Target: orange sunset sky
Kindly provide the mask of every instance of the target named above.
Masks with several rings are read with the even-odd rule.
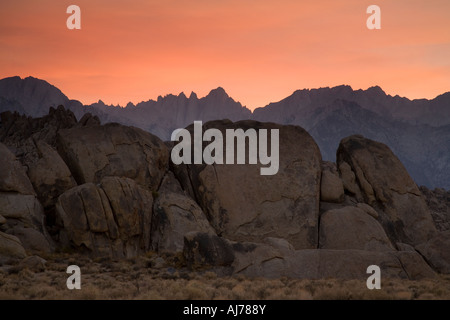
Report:
[[[101,99],[108,104],[136,103],[144,100],[155,99],[160,95],[196,92],[200,96],[205,96],[211,89],[221,86],[236,100],[253,109],[284,98],[297,89],[310,88],[348,84],[356,89],[379,85],[389,94],[417,98],[431,98],[450,90],[450,0],[343,0],[290,1],[284,0],[127,0],[70,0],[19,0],[9,1],[1,0],[0,5],[0,78],[17,75],[24,77],[31,75],[46,80],[60,89],[70,98],[89,104]],[[366,9],[371,3],[381,7],[381,30],[368,30]],[[81,9],[81,30],[68,30],[66,7],[76,3]]]

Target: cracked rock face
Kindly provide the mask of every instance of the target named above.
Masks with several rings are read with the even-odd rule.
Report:
[[[274,175],[260,175],[261,164],[251,165],[228,164],[224,165],[173,165],[174,170],[184,189],[193,192],[192,197],[197,200],[217,234],[233,241],[247,241],[258,242],[267,237],[285,238],[296,248],[316,248],[318,243],[318,219],[320,195],[321,155],[316,143],[304,129],[294,126],[285,126],[269,123],[262,123],[254,121],[242,121],[234,123],[230,121],[214,121],[203,124],[203,131],[213,127],[223,133],[225,151],[225,129],[240,129],[245,131],[250,128],[268,130],[268,138],[272,129],[279,129],[279,172]],[[193,130],[192,126],[187,130]]]
[[[98,256],[109,256],[121,258],[126,257],[133,257],[148,250],[150,246],[150,233],[153,197],[151,193],[140,186],[134,181],[128,178],[105,177],[99,185],[87,183],[71,189],[60,196],[56,205],[57,216],[62,228],[60,232],[60,242],[80,248],[84,248]]]
[[[235,242],[206,233],[194,232],[186,235],[185,240],[184,256],[188,264],[194,268],[207,265],[215,267],[216,272],[221,272],[225,274],[240,274],[250,277],[278,278],[285,277],[307,279],[325,279],[329,278],[346,279],[367,279],[367,267],[374,264],[382,269],[383,277],[416,280],[427,278],[435,278],[436,274],[418,253],[414,251],[374,251],[350,249],[341,250],[323,249],[308,249],[296,250],[287,244],[284,239],[268,238],[265,243]]]
[[[25,171],[21,163],[17,160],[15,156],[4,144],[0,143],[0,154],[1,158],[0,175],[0,190],[4,192],[16,192],[25,195],[35,195],[33,187],[27,176]]]
[[[436,275],[417,252],[397,251],[378,252],[362,250],[351,250],[308,249],[292,251],[289,255],[280,255],[280,253],[273,252],[271,257],[266,257],[263,261],[258,254],[258,258],[248,262],[248,254],[245,258],[246,262],[246,267],[239,273],[253,277],[258,277],[262,276],[270,278],[278,278],[284,276],[296,278],[319,279],[333,278],[344,279],[366,279],[367,275],[366,270],[369,265],[375,264],[382,268],[384,277],[416,280],[426,278],[434,278]],[[236,258],[233,265],[238,265],[240,261]],[[259,248],[255,248],[254,250],[255,254]]]
[[[342,140],[337,155],[337,164],[322,162],[318,147],[309,134],[300,127],[250,121],[232,122],[227,120],[210,122],[203,125],[203,131],[212,128],[218,129],[226,139],[226,129],[267,129],[270,143],[271,129],[279,130],[279,169],[277,174],[270,176],[261,175],[261,164],[223,165],[170,165],[167,145],[151,134],[135,128],[114,124],[100,126],[97,118],[87,115],[77,123],[72,113],[61,108],[50,110],[49,116],[34,119],[3,113],[0,129],[0,157],[3,161],[0,167],[0,263],[9,259],[23,259],[27,254],[53,251],[53,244],[45,228],[50,227],[58,249],[70,248],[97,257],[125,258],[137,256],[152,249],[161,254],[183,254],[187,265],[192,268],[211,267],[225,275],[241,274],[253,277],[333,278],[366,279],[368,265],[379,265],[385,277],[417,279],[436,276],[431,268],[441,273],[450,273],[450,231],[437,233],[423,196],[400,162],[386,145],[357,136],[352,136]],[[439,231],[448,230],[448,192],[438,189],[431,192],[423,189]],[[31,256],[26,262],[31,268],[35,264]],[[37,269],[42,268],[42,261],[36,261]]]
[[[342,203],[345,199],[344,190],[343,184],[336,169],[336,165],[329,162],[325,162],[321,165],[323,166],[321,181],[321,201],[338,203]]]
[[[166,252],[170,253],[183,251],[184,241],[184,235],[190,232],[197,231],[214,234],[214,232],[202,210],[194,200],[183,192],[180,185],[170,171],[164,178],[160,188],[158,191],[158,195],[154,202],[153,210],[151,240],[152,244],[152,249],[160,253]]]
[[[24,248],[23,248],[22,244],[18,238],[12,235],[7,234],[0,231],[0,264],[4,260],[11,258],[15,258],[20,259],[26,257],[26,253]]]
[[[57,143],[58,151],[68,166],[78,184],[91,182],[96,183],[100,182],[103,177],[110,176],[126,177],[134,180],[139,184],[152,190],[156,191],[162,179],[168,165],[168,150],[164,143],[157,137],[140,129],[111,123],[102,126],[96,125],[85,127],[75,127],[59,131]]]
[[[26,163],[28,167],[28,176],[36,191],[38,198],[44,207],[49,207],[54,205],[59,195],[77,185],[76,184],[69,169],[57,152],[49,145],[42,140],[34,141],[30,138],[29,142],[33,151],[28,154]]]
[[[378,219],[392,242],[401,242],[413,245],[424,243],[437,233],[431,215],[419,189],[407,172],[403,165],[387,146],[381,143],[357,135],[342,139],[337,152],[337,162],[343,178],[353,175],[349,173],[349,166],[355,177],[355,182],[344,180],[344,186],[352,186],[353,191],[346,187],[347,191],[357,195],[361,191],[365,202],[376,209],[380,214]]]
[[[420,189],[425,198],[426,201],[429,208],[437,229],[440,231],[445,231],[450,230],[450,192],[443,189],[437,188],[433,190],[429,190],[429,189],[421,185]]]
[[[0,159],[2,159],[2,164],[0,167],[0,214],[2,222],[0,225],[0,231],[17,237],[19,245],[31,252],[47,252],[51,251],[51,242],[44,225],[44,214],[42,206],[36,197],[35,192],[31,183],[27,176],[24,168],[14,155],[4,144],[0,143]]]
[[[431,239],[426,243],[420,245],[415,248],[435,270],[441,273],[450,274],[450,230],[448,230],[443,232],[439,232],[435,237]]]

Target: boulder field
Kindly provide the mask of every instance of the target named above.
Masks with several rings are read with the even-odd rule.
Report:
[[[101,125],[97,117],[86,114],[79,122],[70,111],[61,106],[56,109],[52,108],[47,116],[35,119],[9,112],[1,113],[0,141],[0,264],[18,264],[28,257],[67,249],[94,257],[131,258],[152,251],[162,255],[179,255],[188,268],[213,270],[223,275],[242,274],[250,277],[335,278],[350,279],[367,277],[366,268],[377,264],[385,277],[412,279],[433,278],[439,273],[450,274],[450,234],[447,204],[440,201],[446,194],[445,190],[432,191],[417,186],[395,154],[384,144],[356,135],[342,139],[336,154],[336,163],[322,161],[321,153],[314,139],[301,127],[248,120],[236,122],[221,120],[207,122],[203,126],[224,132],[228,129],[279,129],[279,169],[276,175],[260,175],[261,164],[173,164],[170,158],[173,142],[164,142],[154,135],[140,129],[112,123]]]

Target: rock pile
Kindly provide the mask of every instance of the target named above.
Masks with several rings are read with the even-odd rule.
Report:
[[[16,261],[45,252],[68,249],[96,256],[120,258],[133,257],[152,250],[162,254],[182,254],[186,265],[192,268],[211,268],[222,274],[243,274],[248,276],[314,278],[365,278],[368,265],[379,265],[385,276],[415,279],[434,277],[438,273],[450,273],[450,235],[448,229],[448,212],[439,206],[443,193],[435,195],[427,189],[419,189],[398,159],[386,145],[358,136],[351,136],[342,140],[337,151],[337,163],[323,162],[317,143],[301,127],[246,120],[234,123],[227,120],[207,122],[203,128],[215,128],[223,132],[227,129],[279,129],[279,172],[271,176],[260,176],[260,165],[232,164],[172,164],[169,157],[171,145],[144,130],[111,123],[102,126],[96,117],[86,114],[78,123],[72,113],[61,106],[42,118],[33,119],[7,112],[1,115],[0,138],[0,263]]]

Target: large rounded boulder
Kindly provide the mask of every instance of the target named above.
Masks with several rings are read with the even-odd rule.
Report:
[[[207,122],[202,128],[204,132],[209,129],[218,130],[223,136],[222,146],[223,152],[227,154],[227,130],[241,130],[245,133],[255,129],[257,142],[252,144],[250,139],[246,139],[245,164],[225,163],[226,155],[223,155],[223,164],[187,164],[173,165],[173,169],[185,190],[191,191],[193,198],[197,200],[217,234],[231,240],[260,242],[267,237],[285,238],[296,248],[316,248],[318,243],[318,220],[320,196],[321,156],[318,146],[309,134],[300,127],[250,121],[232,122],[228,120]],[[278,165],[278,171],[271,175],[261,175],[261,168],[267,168],[270,164],[263,164],[259,161],[255,164],[249,164],[251,152],[260,152],[262,147],[279,153],[279,158],[272,157],[273,164]],[[187,128],[190,132],[192,144],[195,136],[194,125]],[[261,131],[266,129],[267,141],[261,139]],[[278,130],[279,140],[272,134]],[[208,147],[209,142],[204,142],[203,147]],[[236,161],[237,151],[234,155]],[[257,160],[261,159],[260,153]]]
[[[380,214],[378,218],[392,242],[400,242],[415,245],[426,242],[434,236],[437,232],[431,215],[424,199],[416,184],[410,176],[401,162],[386,145],[357,135],[353,135],[342,140],[337,151],[337,163],[344,177],[355,176],[355,181],[344,181],[344,185],[353,185],[347,191],[356,194],[361,193],[365,202],[375,208]],[[351,168],[351,174],[347,171]]]
[[[94,125],[86,127],[75,127],[58,131],[57,145],[58,151],[68,166],[78,184],[90,183],[99,183],[103,177],[112,176],[126,177],[134,180],[139,184],[151,190],[156,191],[168,167],[168,150],[164,143],[156,136],[137,128],[124,126],[114,123],[103,125]]]

